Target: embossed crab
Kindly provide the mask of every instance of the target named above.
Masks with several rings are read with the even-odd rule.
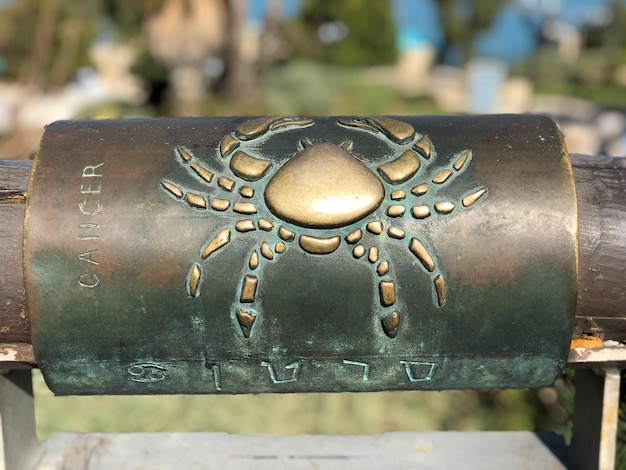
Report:
[[[254,143],[275,133],[305,128],[316,124],[312,119],[285,117],[256,119],[243,124],[221,140],[219,151],[222,158],[229,160],[230,176],[216,175],[197,160],[191,151],[181,146],[175,148],[176,158],[204,183],[212,185],[214,178],[222,197],[187,190],[182,185],[166,179],[160,181],[162,188],[170,195],[197,210],[223,212],[232,210],[239,218],[210,237],[200,251],[199,259],[191,265],[186,283],[189,296],[199,296],[203,275],[203,262],[230,243],[232,237],[258,230],[265,233],[247,256],[247,273],[242,276],[233,314],[245,338],[250,338],[258,312],[254,307],[263,262],[275,262],[281,254],[296,244],[306,253],[317,256],[328,255],[342,247],[350,249],[355,260],[367,260],[378,280],[378,298],[381,306],[380,323],[384,334],[390,338],[397,337],[402,321],[401,313],[396,307],[396,283],[392,261],[375,241],[377,237],[387,237],[405,245],[431,279],[435,306],[443,306],[446,300],[446,284],[435,257],[419,234],[408,233],[395,221],[409,215],[417,220],[450,215],[460,208],[468,208],[487,197],[487,187],[478,187],[459,197],[459,201],[440,200],[429,204],[420,202],[432,186],[447,185],[471,163],[472,150],[464,150],[455,155],[450,162],[430,174],[429,178],[415,181],[423,160],[430,160],[435,153],[428,135],[417,133],[411,125],[402,121],[382,117],[341,119],[336,125],[369,133],[383,139],[396,153],[373,169],[352,152],[353,142],[347,139],[340,143],[314,142],[306,138],[300,140],[295,154],[281,166],[254,155]],[[271,217],[260,217],[259,212],[270,213]]]

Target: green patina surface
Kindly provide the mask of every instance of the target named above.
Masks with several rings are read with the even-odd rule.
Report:
[[[384,133],[340,125],[338,118],[317,118],[306,128],[284,127],[240,143],[249,155],[271,161],[273,170],[257,181],[242,181],[229,168],[229,157],[220,155],[220,141],[248,119],[230,118],[58,123],[47,128],[29,199],[26,248],[27,293],[37,359],[49,386],[56,394],[232,393],[541,387],[551,383],[563,366],[568,352],[576,293],[576,206],[570,172],[558,130],[547,118],[527,116],[395,118],[409,123],[417,132],[412,143],[398,143]],[[278,219],[263,203],[263,189],[282,164],[296,154],[300,139],[337,144],[352,139],[352,154],[378,176],[377,168],[410,147],[426,134],[433,144],[431,155],[419,154],[421,168],[404,183],[391,183],[381,178],[387,198],[374,212],[346,226],[330,229],[303,228]],[[167,192],[159,182],[164,179],[210,200],[244,201],[237,191],[243,185],[254,187],[257,213],[250,215],[196,208]],[[272,247],[281,240],[276,231],[280,225],[296,233],[296,239],[270,261],[263,258],[255,271],[248,267],[249,255],[265,241]],[[340,235],[343,241],[334,252],[321,255],[308,253],[297,244],[300,234],[324,238]],[[379,248],[379,262],[357,259],[344,237],[360,227],[365,232],[360,243]],[[445,184],[435,185],[431,179],[468,148],[472,159]],[[178,145],[216,176],[210,184],[202,181],[179,157]],[[231,241],[204,260],[199,255],[209,241],[225,227],[231,230]],[[247,218],[274,222],[274,231],[236,232],[234,223]],[[423,242],[436,263],[432,273],[408,247],[413,236]],[[253,303],[239,300],[244,275],[256,275],[259,284]],[[378,291],[381,279],[393,281],[397,298],[391,307],[382,306]],[[402,316],[395,338],[381,326],[381,319],[393,310]],[[256,314],[249,337],[244,336],[237,314],[243,308]],[[489,193],[471,207],[464,207],[461,198],[484,186]],[[190,296],[190,269],[195,263],[202,268],[198,293]],[[433,214],[424,220],[410,216],[414,205],[429,205]],[[223,191],[214,182],[221,175],[236,182],[233,192]],[[439,214],[433,207],[442,200],[456,203],[453,213]],[[366,223],[381,220],[386,230],[380,236],[366,231]],[[408,210],[400,217],[388,217],[387,207],[403,203]],[[445,281],[445,299],[442,303],[433,281],[439,274]],[[399,240],[385,234],[390,225],[404,230],[406,238]],[[422,196],[411,195],[411,188],[428,181],[430,191]],[[381,277],[375,272],[380,260],[388,260],[392,269]],[[390,192],[401,189],[407,194],[404,200],[390,201]],[[86,167],[104,164],[91,172],[102,176],[84,177]],[[85,237],[86,224],[97,224]]]

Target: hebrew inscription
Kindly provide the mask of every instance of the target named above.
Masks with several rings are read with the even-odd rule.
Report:
[[[437,364],[433,362],[400,361],[405,366],[405,370],[408,378],[410,382],[430,381],[433,377],[437,368]]]
[[[286,370],[290,370],[291,374],[287,374],[283,377],[279,377],[277,372],[273,365],[268,362],[264,361],[260,363],[262,367],[267,367],[271,381],[275,384],[280,384],[284,383],[297,382],[298,380],[301,368],[301,364],[299,362],[295,362],[287,365],[283,368]]]
[[[343,364],[355,366],[360,367],[362,367],[363,370],[362,375],[362,379],[363,381],[367,381],[369,380],[370,368],[370,364],[364,362],[348,360],[343,360]]]
[[[285,390],[280,385],[298,383],[303,386],[313,386],[325,376],[331,376],[337,381],[360,379],[364,386],[388,382],[396,386],[414,388],[421,382],[429,382],[434,380],[439,368],[439,362],[420,359],[412,360],[408,359],[390,358],[382,362],[378,359],[367,361],[347,359],[322,359],[308,358],[285,364],[266,361],[237,361],[215,362],[204,360],[203,364],[191,363],[182,369],[176,361],[163,363],[156,361],[138,361],[128,366],[125,371],[129,380],[138,384],[151,384],[170,379],[176,380],[175,374],[183,370],[185,374],[195,374],[194,368],[202,366],[210,373],[204,376],[208,381],[208,391],[228,392],[230,386],[239,385],[242,376],[258,377],[261,385],[269,385],[277,390]],[[266,370],[266,374],[257,374],[259,366]]]

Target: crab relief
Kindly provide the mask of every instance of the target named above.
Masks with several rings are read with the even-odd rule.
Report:
[[[469,208],[488,195],[487,187],[477,187],[453,201],[424,197],[434,187],[447,185],[471,163],[472,150],[462,150],[451,161],[428,176],[417,179],[423,160],[430,160],[435,153],[429,137],[417,132],[408,123],[383,117],[340,119],[337,126],[373,134],[386,142],[396,153],[378,166],[361,160],[352,152],[353,142],[348,140],[337,143],[304,139],[294,143],[295,154],[280,167],[254,154],[254,143],[277,132],[286,132],[315,125],[315,120],[285,117],[256,119],[243,124],[221,140],[219,153],[229,163],[230,175],[217,175],[200,163],[190,151],[181,146],[175,148],[176,158],[206,185],[217,183],[212,195],[186,190],[182,185],[166,179],[160,181],[163,191],[199,211],[234,212],[238,219],[210,236],[200,251],[198,260],[191,265],[185,285],[191,297],[198,297],[203,276],[203,263],[229,244],[234,237],[254,231],[265,232],[260,243],[247,254],[245,273],[241,279],[233,313],[245,338],[249,338],[259,311],[254,307],[263,263],[274,262],[287,250],[297,248],[315,256],[327,256],[339,249],[350,250],[355,260],[368,263],[372,268],[372,275],[377,279],[381,329],[388,338],[396,338],[402,322],[402,314],[396,306],[396,283],[392,261],[376,241],[378,237],[386,237],[404,245],[431,280],[434,304],[440,308],[446,302],[446,283],[431,249],[418,233],[409,233],[396,222],[407,216],[420,221],[431,217],[448,216],[455,211]]]

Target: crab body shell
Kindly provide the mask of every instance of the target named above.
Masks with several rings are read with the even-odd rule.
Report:
[[[317,228],[332,228],[343,227],[364,218],[379,207],[385,195],[384,187],[376,175],[344,148],[330,143],[320,143],[305,148],[281,167],[269,182],[265,191],[265,200],[270,211],[280,219],[302,227]]]

